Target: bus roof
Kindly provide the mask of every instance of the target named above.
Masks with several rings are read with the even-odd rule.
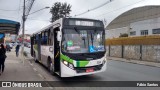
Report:
[[[53,25],[57,24],[61,25],[59,24],[63,22],[61,21],[64,19],[71,19],[80,20],[91,21],[95,21],[102,22],[99,20],[92,19],[84,18],[61,18],[59,19],[47,26],[36,32],[31,35],[32,36],[35,34],[39,33],[46,30],[47,29],[52,27]]]
[[[63,18],[61,18],[59,19],[47,26],[36,32],[31,35],[32,36],[35,34],[39,33],[46,30],[46,29],[50,28],[55,24],[61,23]]]

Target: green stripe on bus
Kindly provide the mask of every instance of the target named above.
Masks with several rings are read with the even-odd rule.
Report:
[[[76,66],[74,67],[86,67],[86,65],[90,62],[85,60],[84,60],[82,61],[74,61],[76,62]],[[64,60],[72,64],[75,64],[73,62],[74,60],[65,55],[61,54],[61,60]]]
[[[61,54],[61,60],[64,60],[72,64],[73,64],[73,59],[70,59],[68,56]]]
[[[86,65],[90,62],[88,61],[76,61],[77,67],[86,67]]]

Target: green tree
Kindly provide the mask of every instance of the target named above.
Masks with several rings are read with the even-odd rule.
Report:
[[[50,12],[52,15],[51,22],[53,22],[60,18],[69,17],[71,10],[71,5],[66,3],[57,2],[55,3],[54,4],[51,9]]]

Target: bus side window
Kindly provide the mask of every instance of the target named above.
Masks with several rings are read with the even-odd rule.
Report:
[[[49,43],[47,44],[52,45],[53,45],[53,30],[52,29],[48,30],[50,31],[49,34]]]
[[[48,34],[46,30],[44,33],[44,45],[47,45],[47,42]]]
[[[50,28],[47,33],[48,34],[47,41],[47,45],[51,45],[49,44],[50,40]]]
[[[41,45],[44,45],[44,32],[42,32],[41,35]]]

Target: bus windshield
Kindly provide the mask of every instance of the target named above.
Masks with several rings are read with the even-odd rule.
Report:
[[[104,42],[105,41],[104,38],[105,40],[104,34],[104,30],[85,30],[69,29],[65,29],[64,32],[62,44],[62,50],[67,53],[89,53],[100,52],[105,51]]]

